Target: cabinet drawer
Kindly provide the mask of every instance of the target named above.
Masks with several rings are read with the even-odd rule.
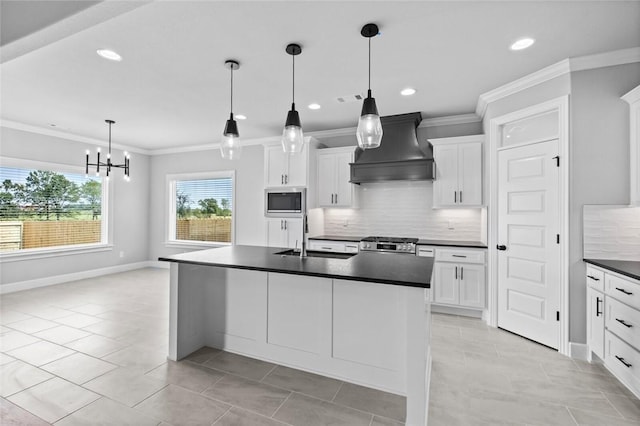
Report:
[[[632,308],[610,297],[606,297],[606,328],[612,332],[636,349],[640,349],[640,311]]]
[[[610,332],[606,330],[605,337],[605,364],[616,376],[622,382],[636,392],[640,392],[640,353],[627,344]]]
[[[437,248],[436,251],[436,261],[450,262],[465,263],[472,263],[485,264],[485,251],[468,250],[448,249],[441,249]]]
[[[586,272],[586,279],[587,285],[599,291],[604,292],[604,272],[591,266],[587,265]]]
[[[335,242],[323,240],[309,240],[309,250],[332,252],[346,252],[346,243]]]
[[[605,290],[606,294],[636,309],[640,309],[640,284],[636,282],[618,277],[607,273],[605,276]]]

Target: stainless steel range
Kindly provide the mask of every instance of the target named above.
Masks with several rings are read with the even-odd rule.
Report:
[[[363,238],[360,242],[360,250],[363,251],[388,252],[394,253],[409,254],[416,255],[416,243],[418,242],[418,238],[407,238],[385,237],[372,236]]]

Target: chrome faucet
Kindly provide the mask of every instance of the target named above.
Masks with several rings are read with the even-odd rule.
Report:
[[[306,234],[308,231],[308,224],[307,219],[306,208],[305,206],[305,211],[302,217],[302,240],[300,254],[300,258],[304,258],[307,257],[306,244]]]

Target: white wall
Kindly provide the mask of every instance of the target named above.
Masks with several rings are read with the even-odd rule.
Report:
[[[122,171],[117,169],[112,180],[113,197],[110,201],[113,213],[110,222],[113,232],[112,251],[78,254],[30,260],[14,261],[3,261],[1,265],[0,278],[1,285],[127,264],[148,261],[148,242],[149,230],[147,224],[149,213],[149,157],[134,153],[131,157],[131,181],[127,183],[122,180]],[[2,127],[0,127],[0,137],[2,144],[0,154],[6,157],[63,164],[84,167],[86,149],[94,150],[94,146],[75,141]],[[113,150],[114,158],[122,158],[122,151]],[[125,255],[119,258],[121,250]]]
[[[264,148],[260,145],[244,147],[241,159],[237,161],[222,160],[219,149],[153,156],[151,160],[150,175],[150,211],[154,213],[149,216],[149,259],[156,260],[160,257],[193,250],[198,248],[174,248],[166,246],[168,220],[167,179],[168,174],[235,170],[235,194],[234,207],[236,211],[235,222],[236,244],[253,245],[263,245],[265,236],[264,204]]]

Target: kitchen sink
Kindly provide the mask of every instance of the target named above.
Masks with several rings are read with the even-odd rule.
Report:
[[[311,251],[307,250],[307,257],[325,258],[340,259],[348,259],[357,254],[358,253],[345,253],[331,252],[315,251]],[[298,250],[290,249],[288,250],[282,251],[274,253],[276,255],[287,256],[291,256],[300,257],[300,251]]]

